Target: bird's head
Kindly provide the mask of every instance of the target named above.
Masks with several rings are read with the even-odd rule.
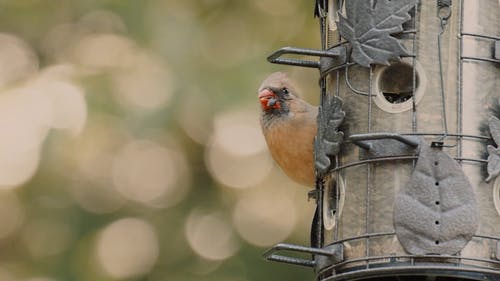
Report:
[[[263,82],[260,87],[258,96],[261,106],[262,111],[266,114],[280,114],[289,112],[290,102],[292,101],[297,97],[295,93],[295,89],[287,75],[283,73],[279,72],[275,72],[266,78]]]

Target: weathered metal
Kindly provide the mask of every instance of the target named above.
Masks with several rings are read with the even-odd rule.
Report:
[[[489,127],[490,133],[493,139],[497,145],[497,147],[490,145],[487,146],[487,150],[489,155],[488,158],[488,164],[487,168],[488,174],[488,178],[484,181],[488,182],[497,177],[500,173],[500,149],[498,146],[500,143],[500,121],[496,116],[492,116],[489,121]]]
[[[318,115],[318,131],[314,141],[315,167],[319,174],[323,176],[331,169],[332,165],[331,157],[335,157],[339,153],[341,144],[344,136],[343,132],[339,131],[339,128],[343,121],[346,113],[342,109],[342,102],[340,98],[329,94],[322,105],[320,105]]]
[[[315,13],[320,19],[323,50],[305,51],[305,55],[320,56],[319,61],[313,63],[292,61],[288,64],[320,69],[321,105],[323,115],[318,118],[319,133],[316,142],[317,187],[314,193],[318,209],[312,227],[312,248],[341,252],[342,259],[311,260],[309,266],[314,267],[318,280],[434,280],[500,280],[500,163],[500,59],[500,2],[496,0],[425,1],[395,0],[316,0]],[[345,111],[341,126],[339,117],[332,127],[326,115]],[[286,256],[276,255],[275,260],[288,260]],[[325,20],[334,14],[338,22]],[[332,140],[327,150],[320,146]],[[399,83],[393,87],[387,85],[394,82]],[[402,74],[407,67],[410,71]]]
[[[422,141],[417,161],[409,180],[396,195],[394,202],[394,224],[397,237],[406,252],[417,255],[430,254],[444,254],[453,255],[462,250],[476,232],[478,224],[478,209],[472,187],[462,169],[460,165],[439,147],[431,147],[426,142]]]
[[[388,65],[390,59],[399,59],[403,55],[409,55],[401,41],[390,35],[403,31],[402,24],[411,19],[408,12],[416,5],[416,0],[401,0],[397,1],[385,0],[374,1],[360,0],[350,0],[345,3],[346,7],[346,18],[340,13],[340,19],[337,25],[341,36],[345,38],[349,41],[352,48],[352,52],[351,57],[354,62],[367,68],[372,64],[381,64]]]

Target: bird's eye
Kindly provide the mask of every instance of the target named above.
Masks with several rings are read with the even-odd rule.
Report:
[[[283,94],[288,95],[289,93],[289,92],[288,88],[283,88],[282,91]]]

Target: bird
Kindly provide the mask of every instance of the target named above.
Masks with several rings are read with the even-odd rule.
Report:
[[[258,97],[261,109],[260,122],[263,134],[271,155],[286,175],[294,181],[305,186],[314,186],[315,182],[314,159],[314,141],[317,131],[317,123],[318,107],[312,105],[301,99],[294,84],[287,74],[280,72],[276,72],[269,75],[262,83],[258,90]]]

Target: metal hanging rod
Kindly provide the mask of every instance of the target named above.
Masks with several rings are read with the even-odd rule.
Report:
[[[346,48],[342,45],[348,42],[342,42],[325,50],[320,50],[304,48],[290,47],[283,47],[272,53],[267,59],[270,63],[288,65],[310,68],[315,68],[319,69],[323,76],[327,72],[340,68],[345,67],[347,59],[347,53]],[[292,58],[284,58],[283,55],[304,55],[308,56],[319,57],[319,61],[315,60],[308,60]]]
[[[397,155],[399,156],[394,156],[382,157],[367,159],[349,163],[342,166],[339,166],[333,169],[333,171],[343,170],[344,169],[369,163],[374,163],[391,161],[402,160],[417,160],[419,156],[409,155]],[[467,161],[480,164],[487,164],[488,162],[487,160],[481,159],[472,158],[458,157],[453,157],[454,160],[459,161]]]
[[[391,139],[396,140],[412,147],[417,147],[419,144],[419,142],[415,140],[408,137],[405,137],[397,133],[368,133],[364,134],[358,134],[350,136],[346,139],[360,146],[364,146],[363,145],[362,141],[370,140]]]
[[[464,32],[462,32],[461,35],[464,36],[468,36],[481,38],[493,40],[500,40],[500,37],[487,35],[481,34],[476,34]]]
[[[263,255],[267,260],[297,265],[308,267],[314,267],[321,263],[321,259],[317,258],[313,260],[306,259],[286,256],[275,254],[275,252],[282,251],[287,251],[303,253],[310,254],[323,257],[337,261],[343,260],[343,246],[339,244],[324,248],[318,248],[308,247],[291,244],[283,243],[279,243],[270,249],[266,251]]]
[[[496,63],[500,63],[500,61],[499,59],[487,58],[478,57],[462,56],[461,59],[470,61],[487,62]]]

